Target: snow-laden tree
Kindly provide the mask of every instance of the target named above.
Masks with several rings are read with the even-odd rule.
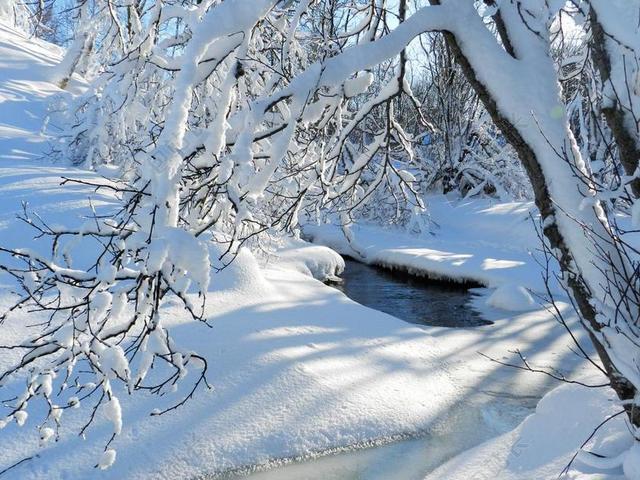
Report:
[[[132,43],[142,29],[141,19],[144,14],[146,2],[138,0],[122,3],[111,0],[94,1],[88,0],[50,0],[56,11],[55,15],[65,19],[71,26],[73,34],[64,57],[56,69],[56,83],[64,89],[74,73],[91,80],[107,66],[112,64],[114,60],[120,58],[132,47]]]
[[[88,91],[75,103],[78,122],[69,128],[66,153],[82,152],[84,162],[118,172],[115,178],[94,185],[117,196],[122,206],[118,212],[98,213],[79,229],[53,226],[25,211],[24,220],[53,241],[50,257],[23,250],[5,252],[14,258],[8,269],[24,292],[9,314],[30,309],[48,317],[30,340],[10,347],[23,353],[20,361],[0,377],[0,382],[21,374],[29,376],[25,390],[13,403],[5,419],[22,423],[34,398],[43,398],[50,409],[40,428],[47,440],[54,437],[64,409],[86,404],[91,411],[89,423],[104,412],[113,424],[113,436],[108,439],[100,466],[107,468],[116,456],[110,444],[122,430],[118,391],[166,394],[181,380],[193,382],[169,410],[179,407],[207,380],[205,359],[175,344],[163,324],[162,303],[171,297],[179,299],[194,319],[205,322],[203,305],[213,262],[209,248],[214,241],[230,259],[242,244],[265,231],[293,227],[305,199],[335,207],[345,217],[382,185],[390,185],[397,193],[414,198],[411,175],[403,170],[399,149],[411,150],[401,126],[394,121],[392,98],[400,94],[411,95],[398,66],[391,66],[387,84],[356,108],[354,99],[368,91],[373,77],[366,69],[346,69],[335,79],[320,80],[322,69],[359,43],[369,43],[386,31],[386,12],[370,5],[349,3],[345,8],[360,24],[355,30],[331,34],[342,40],[328,45],[323,35],[338,28],[303,16],[311,2],[280,4],[274,1],[248,2],[234,0],[193,5],[153,3],[129,38],[112,51],[115,58],[102,65]],[[95,16],[86,28],[88,36],[107,38],[100,25],[112,32],[112,22],[100,23]],[[77,264],[74,251],[96,251],[95,259],[84,265]],[[379,108],[385,113],[370,124],[368,113]],[[351,19],[340,28],[353,26]]]
[[[86,75],[88,71],[90,56],[94,48],[96,40],[96,28],[95,24],[96,20],[92,15],[90,2],[86,0],[80,0],[72,9],[75,18],[73,18],[74,28],[74,36],[72,44],[68,47],[64,57],[60,63],[56,68],[56,77],[55,81],[60,88],[66,88],[73,74]]]
[[[231,255],[245,242],[263,232],[294,227],[301,207],[333,208],[348,221],[349,214],[388,185],[420,206],[407,165],[413,165],[415,140],[395,114],[393,100],[403,95],[413,103],[415,97],[406,78],[406,47],[426,32],[443,32],[447,45],[497,128],[516,151],[529,178],[543,221],[544,233],[559,261],[564,279],[636,436],[640,421],[636,404],[639,385],[638,304],[628,300],[623,287],[638,292],[632,261],[621,252],[619,236],[613,228],[571,130],[551,50],[561,3],[538,0],[469,1],[445,0],[409,11],[404,0],[393,6],[383,1],[208,0],[197,3],[150,2],[140,20],[109,61],[104,60],[89,92],[73,107],[78,120],[66,134],[68,155],[78,148],[80,159],[91,165],[105,165],[119,177],[95,186],[113,191],[123,204],[121,211],[106,218],[99,215],[81,229],[60,228],[26,217],[41,234],[53,238],[52,255],[44,257],[25,250],[6,252],[24,264],[7,267],[25,292],[15,308],[27,306],[49,314],[49,320],[30,341],[9,347],[25,351],[21,361],[1,379],[30,370],[27,386],[7,417],[23,423],[31,398],[43,396],[51,407],[42,429],[56,427],[62,408],[91,399],[94,413],[104,407],[118,435],[121,425],[118,400],[111,385],[119,381],[132,393],[143,388],[160,394],[196,369],[198,373],[184,402],[204,380],[206,366],[197,353],[181,350],[163,327],[162,301],[172,296],[179,299],[196,320],[202,320],[211,262],[209,245],[217,241]],[[97,254],[89,266],[73,267],[68,254],[79,238],[95,242]],[[145,381],[151,365],[167,364],[166,376]],[[383,64],[389,68],[374,89],[373,71]],[[101,465],[108,466],[115,456],[109,448]],[[630,459],[624,466],[632,473],[635,467]]]
[[[525,172],[514,151],[494,124],[456,61],[448,44],[441,35],[432,34],[419,37],[421,55],[414,60],[413,70],[418,70],[419,82],[415,91],[421,102],[422,108],[432,127],[429,131],[423,131],[423,140],[417,149],[422,176],[420,184],[423,189],[442,192],[457,191],[466,196],[481,195],[493,195],[504,200],[530,198],[530,186]]]
[[[640,197],[640,176],[638,170],[640,158],[639,126],[640,122],[640,86],[639,81],[640,39],[638,35],[638,22],[637,13],[633,9],[635,2],[624,2],[618,1],[606,2],[595,0],[588,2],[592,41],[591,42],[593,59],[600,73],[603,100],[602,111],[613,134],[618,150],[620,162],[629,178],[628,182],[635,198]]]
[[[61,45],[65,43],[69,34],[69,18],[74,9],[69,7],[71,0],[1,0],[0,5],[0,19],[28,34],[45,40],[55,44]]]
[[[558,25],[553,11],[546,3],[530,1],[484,2],[490,9],[498,34],[498,40],[483,33],[485,41],[481,41],[481,22],[476,15],[469,15],[477,27],[477,37],[471,39],[473,28],[466,24],[465,30],[451,29],[445,35],[457,54],[459,61],[487,109],[517,152],[527,171],[533,187],[536,203],[542,215],[544,233],[558,258],[565,281],[598,353],[612,386],[621,399],[634,431],[640,423],[635,403],[638,386],[638,345],[634,339],[638,337],[638,305],[633,292],[638,292],[636,266],[625,253],[616,231],[611,226],[597,192],[589,181],[590,176],[568,124],[568,119],[560,98],[556,74],[550,53],[551,36]],[[625,470],[637,473],[636,455],[629,455]],[[629,15],[637,5],[627,5],[618,12],[619,16]],[[493,51],[496,56],[487,56],[485,51]],[[559,2],[556,10],[564,4]]]
[[[30,31],[33,26],[32,22],[33,18],[33,13],[23,1],[19,0],[3,0],[0,4],[0,17],[9,23],[24,31]]]

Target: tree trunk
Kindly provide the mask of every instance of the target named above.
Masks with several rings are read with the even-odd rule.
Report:
[[[626,174],[630,176],[634,174],[638,168],[640,157],[640,150],[634,134],[627,128],[625,120],[625,113],[619,101],[615,99],[611,106],[602,108],[602,112],[612,133],[618,149],[619,157]],[[611,63],[606,46],[606,34],[597,17],[596,11],[591,6],[589,15],[592,34],[590,49],[594,62],[600,74],[601,80],[603,85],[611,81]],[[635,198],[640,198],[640,178],[636,178],[629,184]]]
[[[559,252],[560,267],[586,328],[609,379],[611,386],[621,400],[633,400],[636,394],[636,387],[620,373],[612,361],[604,346],[592,332],[600,332],[602,327],[596,318],[596,312],[592,304],[592,297],[580,274],[573,266],[575,264],[571,250],[560,231],[556,222],[556,207],[550,194],[546,179],[540,163],[532,147],[527,143],[514,124],[501,113],[495,100],[487,88],[477,77],[472,65],[462,51],[454,34],[446,31],[443,34],[468,81],[475,90],[494,122],[517,153],[531,182],[535,198],[535,203],[541,214],[544,226],[543,231],[552,248]],[[640,413],[630,402],[626,402],[625,407],[632,425],[640,427]],[[440,0],[430,0],[431,5],[440,5]],[[512,50],[507,38],[502,40]]]

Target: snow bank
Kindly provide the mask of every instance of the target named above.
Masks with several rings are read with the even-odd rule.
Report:
[[[213,243],[209,243],[209,254],[214,269],[212,273],[211,288],[214,291],[229,291],[242,293],[250,292],[257,293],[269,290],[269,285],[265,278],[262,270],[254,254],[248,248],[241,248],[233,260],[226,257],[224,261],[219,260],[225,252],[221,245]]]
[[[402,435],[447,428],[451,411],[477,409],[488,414],[481,428],[483,435],[498,434],[514,426],[522,417],[522,404],[532,406],[536,398],[549,387],[548,378],[502,367],[479,356],[478,350],[494,358],[503,358],[511,348],[519,348],[535,366],[551,365],[569,374],[584,367],[567,347],[570,343],[562,329],[543,311],[505,317],[487,312],[493,326],[469,329],[421,328],[352,302],[338,291],[305,275],[279,267],[262,272],[269,289],[247,282],[242,290],[216,290],[215,275],[210,287],[207,318],[212,328],[190,320],[178,302],[166,302],[162,312],[177,346],[203,354],[207,360],[212,391],[200,390],[183,408],[159,417],[149,417],[152,411],[172,404],[190,384],[188,377],[178,391],[160,398],[117,391],[122,413],[122,433],[111,445],[118,455],[111,468],[101,473],[101,478],[155,479],[186,478],[267,462],[271,459],[304,457],[328,450],[396,438]],[[76,436],[88,413],[84,408],[66,410],[59,440],[41,450],[32,430],[46,413],[34,406],[23,428],[11,423],[0,431],[0,466],[5,466],[38,452],[41,457],[12,470],[6,477],[38,479],[92,478],[113,424],[103,413],[84,441]],[[503,420],[496,424],[488,413],[494,408],[496,395],[501,396]],[[20,333],[20,322],[8,321],[5,332]],[[6,394],[23,385],[18,378]],[[0,369],[12,359],[0,357]]]
[[[536,480],[557,478],[583,443],[587,440],[602,420],[620,411],[611,389],[592,389],[577,385],[562,385],[545,396],[539,403],[534,414],[529,417],[515,430],[454,458],[427,476],[425,480],[469,480]],[[614,457],[629,448],[632,441],[622,415],[604,425],[587,445],[586,449],[602,455]],[[576,479],[623,480],[622,467],[606,471],[588,466],[578,458],[566,478]],[[592,383],[603,383],[603,378],[590,378]],[[628,480],[640,477],[627,475]]]
[[[536,215],[534,205],[530,202],[501,202],[477,199],[470,201],[434,195],[427,200],[431,217],[438,227],[433,234],[414,236],[402,232],[373,226],[355,225],[350,226],[350,240],[346,239],[340,227],[333,225],[304,225],[304,236],[315,243],[328,246],[343,254],[367,263],[405,271],[409,273],[434,279],[483,285],[492,288],[508,284],[520,285],[535,291],[544,291],[538,265],[530,253],[539,248],[539,242],[531,217]]]
[[[495,289],[495,290],[489,297],[486,302],[488,306],[510,311],[526,311],[534,309],[536,305],[530,293],[522,286],[510,284],[505,284]]]
[[[299,272],[324,282],[334,280],[343,272],[345,265],[343,258],[334,249],[319,245],[314,245],[299,239],[288,238],[283,240],[274,253],[267,260],[267,265],[274,265]]]

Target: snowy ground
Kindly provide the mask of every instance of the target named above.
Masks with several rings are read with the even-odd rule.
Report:
[[[113,468],[100,473],[93,468],[109,435],[109,422],[101,417],[84,439],[77,436],[89,410],[65,411],[60,440],[39,448],[37,426],[43,406],[37,404],[23,428],[11,423],[0,431],[0,470],[34,454],[40,455],[11,470],[6,477],[19,479],[120,478],[188,478],[282,458],[295,457],[445,428],[453,413],[473,407],[491,424],[487,436],[507,432],[552,384],[547,377],[505,368],[480,356],[478,352],[500,359],[513,359],[508,350],[520,349],[534,365],[562,367],[567,375],[583,375],[586,366],[568,349],[570,339],[545,310],[534,307],[516,314],[490,307],[481,296],[476,305],[494,324],[486,327],[454,330],[415,326],[357,304],[312,277],[327,278],[340,268],[341,260],[328,249],[299,243],[289,245],[277,256],[259,262],[247,251],[228,269],[214,276],[208,303],[211,328],[190,320],[178,304],[169,302],[163,310],[176,341],[185,348],[197,351],[207,357],[212,391],[202,390],[180,410],[158,417],[149,417],[151,410],[171,404],[182,391],[159,400],[140,393],[129,397],[121,391],[124,429],[113,445],[119,455]],[[52,223],[82,223],[91,205],[108,209],[114,200],[79,187],[58,187],[62,176],[93,178],[92,173],[62,165],[51,165],[41,158],[48,146],[40,131],[48,99],[58,90],[47,81],[60,52],[49,46],[26,39],[0,24],[0,239],[4,246],[21,245],[31,237],[28,227],[13,218],[23,200]],[[495,215],[504,210],[517,213],[523,223],[529,206],[497,205],[490,208],[469,206],[469,218],[485,208],[485,220],[471,230],[463,215],[443,222],[433,250],[446,253],[439,262],[436,255],[424,260],[442,266],[441,275],[476,279],[490,286],[519,285],[536,288],[531,260],[521,246],[534,244],[531,235],[516,244],[497,235],[485,244],[471,241],[473,235],[500,227],[511,232],[517,230]],[[504,462],[519,437],[535,427],[538,414],[518,429],[451,462],[432,478],[548,478],[514,474]],[[552,418],[573,431],[565,448],[538,457],[537,448],[528,456],[534,472],[553,472],[570,458],[577,441],[590,426],[579,419],[573,422]],[[404,256],[422,256],[424,244],[378,236],[386,250],[375,249],[382,263],[399,263]],[[16,314],[2,328],[4,344],[26,335],[25,320]],[[603,393],[572,392],[580,401],[591,399],[603,409]],[[1,350],[0,370],[16,361],[16,352]],[[21,385],[20,379],[13,379],[2,394],[7,397]],[[0,305],[7,306],[12,296],[6,288],[0,293]],[[453,227],[460,229],[450,234],[465,241],[452,242],[447,236]],[[558,393],[547,402],[564,403]],[[485,470],[492,475],[471,476]]]
[[[537,216],[533,202],[504,203],[485,199],[461,200],[457,197],[433,196],[427,199],[430,216],[434,221],[433,233],[416,236],[393,230],[370,226],[354,225],[350,227],[352,237],[349,243],[340,228],[334,225],[304,225],[304,232],[313,242],[329,246],[341,253],[369,263],[404,270],[429,277],[473,282],[492,287],[513,283],[540,291],[544,289],[539,267],[532,255],[540,256],[539,243],[533,224]]]
[[[536,300],[546,291],[541,266],[544,262],[535,225],[538,218],[533,202],[520,202],[506,203],[485,199],[463,200],[456,197],[435,196],[428,198],[429,212],[435,223],[433,232],[418,236],[373,226],[351,225],[349,241],[339,226],[329,224],[304,226],[304,234],[314,243],[329,246],[342,254],[350,256],[364,262],[431,278],[476,283],[495,289],[487,302],[492,306],[514,311],[529,310],[538,306]],[[552,291],[561,294],[559,287],[553,279],[548,283]]]
[[[563,385],[545,396],[538,405],[535,414],[530,416],[516,429],[454,458],[427,476],[425,480],[489,480],[493,479],[508,480],[525,480],[556,479],[565,469],[575,453],[591,435],[601,421],[614,415],[620,411],[613,398],[602,390],[592,390],[573,385]],[[614,458],[632,445],[622,416],[617,416],[600,429],[597,436],[600,440],[591,442],[586,446],[588,450]],[[606,474],[596,468],[591,468],[578,459],[574,466],[579,466],[580,474],[573,468],[562,478],[588,480],[614,480],[633,479],[633,476],[623,476],[620,467]]]

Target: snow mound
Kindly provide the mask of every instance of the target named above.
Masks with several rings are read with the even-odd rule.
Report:
[[[511,284],[506,284],[495,289],[495,290],[489,297],[486,302],[489,306],[503,310],[519,312],[520,311],[528,311],[535,308],[536,304],[530,293],[522,286]]]
[[[211,281],[211,289],[215,291],[235,291],[244,292],[251,291],[256,292],[268,290],[269,286],[262,270],[254,254],[248,248],[241,248],[233,259],[227,258],[220,260],[224,252],[220,244],[209,243],[209,255],[213,263],[214,271]]]
[[[614,400],[614,392],[609,389],[595,389],[573,384],[565,384],[545,395],[538,405],[535,413],[531,415],[515,430],[483,444],[454,458],[427,476],[425,480],[445,479],[450,480],[536,480],[557,478],[583,444],[602,420],[616,413],[619,408]],[[629,472],[624,471],[627,479],[638,479],[633,462],[639,460],[628,452],[632,439],[621,415],[601,426],[593,440],[586,445],[585,449],[609,457],[620,455],[627,460],[625,467],[629,466]],[[579,460],[580,455],[564,478],[578,479],[623,480],[622,472],[620,467],[606,471],[586,465]],[[603,379],[592,379],[587,383],[601,383]]]
[[[334,250],[328,247],[311,244],[305,241],[291,238],[287,240],[277,251],[274,255],[276,264],[284,268],[293,270],[314,278],[321,281],[335,280],[344,271],[345,265],[343,258]]]

